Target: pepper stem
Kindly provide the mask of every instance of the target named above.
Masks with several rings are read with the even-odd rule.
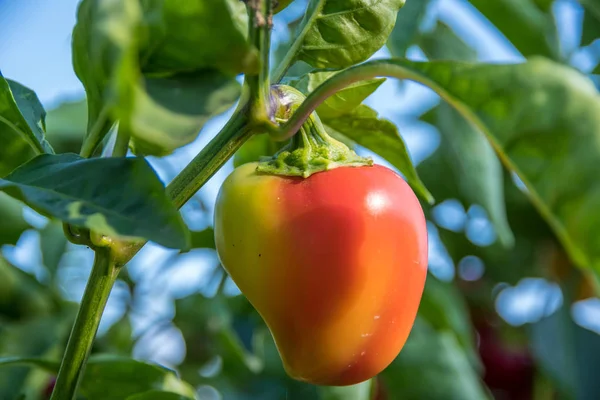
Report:
[[[340,167],[350,167],[369,166],[373,164],[372,159],[359,156],[344,144],[328,135],[317,114],[313,112],[291,139],[289,143],[273,156],[262,158],[257,167],[257,172],[275,175],[308,177],[312,174]],[[278,85],[271,90],[277,104],[276,117],[277,122],[284,123],[287,119],[304,100],[304,96],[294,88],[283,85]]]

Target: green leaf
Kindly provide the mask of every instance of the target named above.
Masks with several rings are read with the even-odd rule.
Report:
[[[597,15],[592,12],[594,11],[586,10],[584,16],[582,30],[581,46],[587,46],[591,44],[596,40],[600,38],[600,13]]]
[[[189,244],[189,233],[178,211],[172,204],[166,195],[164,187],[149,164],[142,158],[121,158],[83,159],[73,154],[41,155],[20,167],[4,179],[0,179],[0,189],[13,197],[20,199],[35,210],[47,216],[52,216],[76,226],[88,228],[103,235],[126,238],[144,238],[172,248],[187,248]],[[122,188],[126,188],[125,194]]]
[[[23,218],[23,205],[19,202],[13,199],[4,193],[0,193],[0,220],[2,224],[0,228],[0,246],[6,244],[15,245],[23,232],[31,227],[29,223]]]
[[[419,308],[419,316],[425,320],[436,330],[452,332],[460,344],[465,354],[469,359],[472,366],[480,370],[482,367],[477,351],[475,339],[467,305],[461,294],[453,284],[440,281],[432,275],[428,275],[422,299]]]
[[[299,28],[297,38],[291,50],[296,52],[298,60],[302,60],[316,68],[343,68],[366,60],[384,45],[395,24],[397,12],[404,4],[404,0],[382,0],[378,1],[354,0],[339,1],[331,0],[311,0],[304,18]]]
[[[84,86],[87,96],[88,113],[87,126],[87,137],[92,132],[107,132],[118,117],[118,110],[131,101],[132,96],[132,88],[140,79],[137,73],[137,55],[136,40],[141,18],[141,10],[137,1],[124,2],[116,0],[101,1],[97,0],[84,0],[78,5],[77,22],[73,31],[72,40],[73,65],[76,74]]]
[[[146,392],[129,396],[126,400],[192,400],[192,397],[185,396],[176,393],[157,390],[151,390]]]
[[[134,340],[132,332],[132,328],[129,314],[125,313],[123,317],[113,324],[105,334],[100,337],[97,337],[95,341],[95,347],[100,348],[103,353],[108,353],[128,356],[132,353],[134,345]]]
[[[370,400],[373,392],[373,380],[371,379],[354,385],[338,387],[324,387],[322,386],[318,388],[320,400],[345,400],[349,399],[356,400]]]
[[[47,287],[43,285],[34,277],[9,263],[6,259],[0,255],[0,321],[12,320],[17,321],[23,321],[45,316],[52,314],[55,310],[56,306],[59,301],[55,293],[51,292]],[[4,351],[0,346],[0,355]],[[13,352],[8,345],[8,352]],[[0,331],[1,333],[2,324],[0,324]]]
[[[551,11],[552,3],[553,5],[554,0],[534,0],[534,2],[539,9],[545,12],[547,12]]]
[[[217,247],[215,246],[214,229],[210,227],[200,231],[191,231],[191,249],[204,248],[210,248],[214,249]]]
[[[600,270],[600,245],[598,228],[600,224],[600,183],[595,166],[600,163],[600,97],[594,85],[587,77],[568,67],[540,58],[535,58],[526,63],[513,65],[484,65],[443,62],[417,63],[404,60],[376,61],[401,75],[407,76],[430,87],[461,112],[462,115],[486,135],[505,166],[517,173],[527,188],[530,199],[552,228],[576,265]]]
[[[4,176],[20,165],[36,155],[44,152],[53,153],[51,146],[47,143],[44,137],[45,121],[45,112],[36,94],[31,90],[13,81],[7,80],[0,74],[0,144],[0,177]]]
[[[354,83],[339,91],[325,100],[316,110],[319,116],[323,119],[334,118],[350,112],[356,108],[384,82],[385,78],[379,78],[377,79],[371,79]],[[296,88],[306,95],[311,92],[322,83],[333,76],[340,71],[322,70],[315,70],[297,78],[291,78],[285,79],[283,83]]]
[[[186,362],[199,368],[216,356],[220,357],[222,361],[222,373],[226,375],[234,375],[238,377],[247,377],[259,372],[263,366],[261,361],[258,357],[247,350],[232,327],[234,308],[234,302],[241,301],[243,306],[248,306],[247,300],[240,296],[236,298],[226,298],[220,295],[210,298],[198,294],[181,299],[176,302],[176,314],[173,322],[181,331],[186,341],[187,350],[186,357]]]
[[[498,28],[523,56],[528,57],[536,55],[540,55],[555,59],[560,59],[557,30],[551,13],[540,10],[532,0],[470,0],[473,5],[493,24]]]
[[[596,333],[581,327],[574,322],[569,313],[570,307],[564,304],[557,312],[531,325],[528,330],[533,354],[539,366],[552,380],[565,398],[584,399],[592,399],[600,397],[600,387],[595,373],[600,367],[600,336]]]
[[[12,356],[10,357],[0,357],[0,367],[21,366],[32,366],[49,371],[50,372],[57,373],[59,369],[60,365],[60,361],[55,361],[42,358],[30,357],[24,357]]]
[[[469,363],[469,359],[461,347],[454,333],[448,330],[435,331],[424,319],[417,318],[408,340],[399,356],[379,375],[386,391],[390,398],[398,399],[463,400],[478,400],[491,398],[486,392],[479,376]]]
[[[431,31],[427,32],[420,36],[418,43],[420,47],[429,59],[461,60],[468,61],[475,61],[477,58],[477,52],[465,43],[462,39],[457,36],[451,28],[441,21],[437,21],[435,28]]]
[[[184,55],[178,47],[182,42],[175,42],[168,35],[180,36],[182,27],[201,26],[196,20],[191,26],[179,12],[192,12],[198,7],[208,14],[220,7],[209,7],[194,1],[185,3],[188,7],[174,7],[175,2],[155,3],[145,2],[143,11],[136,2],[84,0],[79,7],[77,24],[73,33],[73,50],[75,71],[86,89],[88,101],[88,135],[93,131],[106,132],[115,121],[120,120],[119,129],[127,131],[131,136],[135,151],[140,154],[161,156],[169,154],[176,149],[193,141],[208,119],[232,106],[239,96],[240,89],[232,74],[227,74],[205,67],[184,72],[179,69],[166,70],[166,65],[176,60],[178,56],[191,57],[199,51],[212,46],[201,45],[187,49]],[[142,72],[150,61],[154,62],[154,72],[161,71],[160,75],[143,76]],[[166,61],[165,65],[157,65],[163,53]],[[217,41],[203,37],[203,43],[212,43]],[[169,14],[167,23],[163,19],[163,11]],[[167,46],[156,50],[162,45]]]
[[[171,392],[186,397],[195,398],[193,387],[180,380],[173,371],[158,365],[143,362],[120,356],[104,355],[95,355],[90,357],[81,383],[80,390],[87,400],[121,400],[133,395],[153,390],[161,390]]]
[[[393,57],[404,57],[408,48],[414,43],[418,35],[420,25],[426,13],[430,0],[408,0],[407,4],[398,12],[396,23],[387,41],[387,46]]]
[[[192,142],[197,137],[200,130],[210,118],[225,111],[235,104],[240,94],[240,84],[230,77],[214,70],[207,70],[190,74],[181,74],[166,78],[146,78],[143,85],[137,86],[134,91],[134,100],[129,111],[122,112],[120,129],[127,127],[132,134],[134,151],[139,154],[163,156],[171,153],[176,149]]]
[[[30,388],[27,384],[32,365],[41,366],[46,371],[54,372],[58,370],[58,362],[51,361],[61,356],[70,331],[76,310],[69,308],[53,314],[41,317],[22,319],[13,323],[3,322],[0,326],[0,353],[4,358],[4,365],[0,365],[0,399],[15,399],[19,395]]]
[[[57,153],[63,153],[70,152],[75,153],[79,152],[86,131],[87,117],[87,103],[85,99],[75,101],[67,101],[48,111],[46,117],[46,138],[55,149]]]
[[[147,0],[141,2],[144,21],[144,26],[148,28],[148,36],[140,50],[144,73],[179,73],[213,68],[234,74],[243,73],[254,73],[258,71],[258,53],[246,40],[248,29],[248,16],[243,2],[236,0],[187,0],[183,2],[179,0],[167,0],[153,1]]]
[[[56,273],[61,259],[67,249],[67,243],[68,243],[63,231],[63,223],[56,221],[50,221],[40,232],[40,243],[42,259],[43,263],[53,277]]]
[[[456,111],[446,104],[442,104],[437,109],[437,126],[442,137],[439,150],[450,166],[453,176],[452,182],[457,185],[462,197],[470,204],[479,204],[485,209],[492,222],[502,244],[507,247],[511,247],[514,243],[514,237],[507,220],[504,196],[504,182],[502,166],[489,142],[483,134],[479,132]]]
[[[361,105],[350,113],[336,118],[322,120],[327,127],[349,138],[358,144],[380,155],[397,168],[404,174],[408,182],[416,192],[429,202],[433,201],[433,198],[427,189],[420,180],[408,154],[406,146],[394,124],[387,120],[378,117],[377,112],[365,105]]]

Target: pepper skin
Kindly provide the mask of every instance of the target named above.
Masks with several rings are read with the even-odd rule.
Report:
[[[215,212],[215,235],[217,250],[223,266],[242,292],[262,316],[273,336],[287,373],[295,379],[319,385],[338,386],[355,384],[373,377],[389,365],[401,350],[413,325],[424,287],[427,267],[427,239],[426,222],[419,202],[407,183],[393,171],[381,166],[341,167],[314,174],[306,179],[256,173],[256,162],[237,167],[221,186]]]

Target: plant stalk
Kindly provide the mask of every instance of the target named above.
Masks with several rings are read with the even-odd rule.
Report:
[[[122,125],[120,125],[117,134],[116,140],[113,148],[112,157],[126,157],[129,147],[130,137],[131,139],[130,131]]]
[[[59,371],[51,400],[71,400],[75,398],[77,387],[82,376],[101,318],[104,309],[120,269],[114,261],[109,248],[96,248],[93,266],[67,346]]]
[[[85,138],[80,152],[80,156],[86,158],[91,157],[98,146],[102,141],[111,128],[112,123],[109,119],[109,115],[108,108],[106,107],[101,110],[96,121]]]
[[[255,124],[265,124],[274,126],[270,96],[269,59],[270,61],[270,32],[272,25],[272,0],[247,0],[247,9],[250,21],[249,28],[249,40],[251,44],[259,50],[259,58],[260,64],[258,74],[254,75],[246,75],[244,83],[244,89],[247,94],[250,117],[251,121]]]

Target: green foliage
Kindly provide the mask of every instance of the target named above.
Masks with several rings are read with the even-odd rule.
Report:
[[[486,210],[493,224],[501,242],[507,247],[511,247],[514,243],[514,238],[507,220],[504,197],[504,183],[502,167],[492,147],[485,137],[455,111],[446,104],[441,104],[435,111],[436,124],[441,135],[441,140],[438,151],[442,153],[441,157],[445,158],[452,175],[452,182],[457,182],[460,198],[465,200],[465,204],[479,204]]]
[[[153,390],[159,390],[180,395],[172,399],[195,398],[194,389],[176,376],[174,372],[162,367],[123,357],[107,355],[98,355],[91,358],[87,366],[81,385],[81,393],[89,400],[101,399],[112,400],[118,400],[141,394]],[[146,399],[143,395],[140,399]],[[107,386],[107,382],[112,383]]]
[[[30,224],[23,218],[23,205],[19,202],[5,194],[1,192],[0,197],[0,220],[3,221],[3,228],[0,232],[0,246],[6,244],[15,245],[23,232],[30,228]]]
[[[449,330],[442,330],[438,331],[432,328],[430,324],[421,319],[417,319],[408,342],[399,356],[381,375],[382,380],[389,391],[399,398],[414,399],[426,398],[431,399],[471,399],[476,400],[489,398],[477,373],[469,364],[468,360],[453,332]]]
[[[257,53],[246,40],[248,20],[244,4],[234,0],[194,0],[183,2],[176,0],[161,0],[157,1],[141,1],[143,24],[147,36],[140,48],[140,57],[143,61],[143,73],[166,73],[170,74],[208,69],[217,69],[235,74],[256,72],[258,67]]]
[[[545,11],[538,8],[533,0],[470,0],[473,5],[502,32],[523,56],[528,57],[539,55],[555,59],[560,59],[558,41],[558,36],[555,23],[550,10]]]
[[[569,312],[575,300],[572,287],[549,254],[567,252],[566,272],[577,266],[600,273],[600,189],[596,173],[600,162],[600,99],[597,89],[560,47],[552,0],[470,0],[470,4],[527,60],[511,65],[480,64],[467,24],[461,29],[436,11],[437,1],[415,0],[311,0],[300,15],[295,4],[282,1],[272,34],[288,29],[292,40],[272,49],[273,83],[280,81],[308,94],[346,68],[365,61],[385,44],[395,59],[386,65],[439,93],[443,101],[419,117],[439,132],[440,146],[416,167],[395,124],[363,102],[386,82],[382,77],[356,82],[327,98],[315,109],[329,134],[352,147],[363,147],[385,159],[401,172],[424,201],[425,215],[436,227],[445,251],[456,266],[472,255],[484,262],[483,276],[473,283],[459,277],[444,283],[429,273],[416,323],[402,352],[380,376],[355,386],[335,388],[310,386],[287,377],[268,328],[243,295],[229,296],[223,269],[217,266],[204,284],[174,298],[174,315],[162,316],[141,334],[132,317],[145,313],[140,304],[152,283],[170,294],[171,266],[189,258],[197,262],[196,248],[208,262],[217,262],[213,227],[189,232],[160,180],[143,156],[165,156],[194,141],[209,119],[248,99],[235,76],[253,77],[261,68],[260,52],[248,39],[249,18],[243,3],[236,0],[81,0],[73,33],[73,66],[86,91],[86,99],[64,102],[46,112],[34,90],[0,76],[0,398],[48,399],[42,394],[57,372],[76,313],[72,292],[73,278],[84,271],[82,249],[68,244],[63,232],[63,222],[121,239],[151,240],[177,250],[163,262],[153,256],[139,259],[157,268],[122,269],[120,277],[129,297],[126,312],[96,340],[79,392],[86,399],[170,400],[199,398],[203,387],[213,387],[225,400],[375,399],[485,399],[493,397],[482,378],[490,360],[481,360],[475,321],[499,319],[494,309],[497,292],[530,276],[555,280],[563,290],[563,305],[558,311],[534,323],[512,328],[531,351],[535,364],[536,394],[565,398],[599,398],[600,392],[595,374],[600,356],[599,336],[575,323]],[[499,240],[485,246],[476,245],[465,227],[445,229],[435,207],[446,199],[456,201],[466,210],[477,204],[485,210]],[[185,359],[173,370],[131,358],[134,349],[165,327],[179,330],[185,343]],[[274,142],[260,125],[234,156],[234,167],[275,153],[286,143]],[[581,47],[593,57],[600,33],[600,1],[580,0],[583,11]],[[26,231],[39,240],[40,265],[16,267],[8,253]],[[111,158],[109,132],[132,137],[128,147],[139,157]],[[222,153],[188,170],[200,176],[240,146],[241,142],[227,142]],[[419,47],[430,61],[414,62],[403,59],[411,46]],[[23,217],[29,207],[51,219],[39,224]],[[503,332],[507,326],[503,321],[493,328]],[[241,106],[234,116],[248,111]]]
[[[308,6],[307,13],[300,24],[295,42],[291,49],[296,55],[297,59],[304,61],[316,68],[344,68],[365,60],[378,50],[386,41],[388,36],[393,28],[396,17],[396,12],[404,5],[404,0],[385,0],[374,2],[369,2],[361,0],[336,1],[330,0],[311,0]]]
[[[0,141],[2,145],[0,149],[0,177],[5,176],[21,164],[42,152],[54,152],[45,139],[44,135],[45,123],[45,112],[37,97],[33,91],[13,81],[7,80],[0,74]]]
[[[543,371],[555,381],[559,389],[566,398],[595,398],[600,395],[600,388],[594,372],[598,366],[599,361],[596,356],[600,350],[600,336],[576,324],[571,318],[567,309],[564,305],[558,312],[532,325],[529,330],[534,355]]]
[[[12,196],[21,200],[40,213],[57,218],[72,225],[91,229],[103,235],[126,238],[144,238],[172,248],[187,248],[189,244],[188,231],[180,215],[165,194],[164,187],[148,163],[143,158],[114,158],[85,160],[74,154],[44,155],[36,157],[0,181],[0,189]],[[119,187],[127,187],[127,197],[124,198]],[[118,186],[114,186],[117,179],[123,182]]]
[[[242,72],[242,65],[226,74],[214,68],[217,60],[224,62],[220,56],[228,46],[246,45],[240,33],[229,38],[218,36],[223,41],[214,41],[205,28],[213,29],[230,17],[229,26],[239,29],[244,20],[225,13],[225,5],[209,6],[198,1],[188,2],[185,8],[177,6],[175,1],[155,2],[143,2],[143,7],[136,2],[84,0],[79,6],[78,21],[73,34],[73,50],[75,71],[86,89],[88,101],[88,135],[106,133],[114,121],[120,120],[119,128],[132,136],[135,153],[146,155],[165,155],[193,141],[208,119],[232,106],[239,96],[239,84],[233,79],[232,72]],[[200,18],[211,22],[209,26],[198,24],[201,36],[193,36],[193,42],[182,41],[182,35],[190,33],[179,29],[191,26],[184,20]],[[202,49],[208,53],[187,52],[188,47]],[[245,57],[236,54],[234,61],[238,62]],[[236,9],[240,10],[240,5],[230,1]],[[216,61],[208,63],[208,54]],[[104,26],[111,26],[112,30],[106,30]],[[212,47],[203,44],[214,43]]]
[[[595,188],[597,181],[593,164],[600,159],[597,143],[598,130],[600,126],[600,99],[591,81],[575,71],[540,58],[536,58],[524,64],[500,66],[455,63],[451,62],[417,63],[400,60],[385,62],[391,66],[400,67],[419,81],[427,84],[485,133],[506,166],[517,172],[529,190],[532,201],[547,220],[575,262],[582,267],[600,268],[600,250],[593,234],[598,223],[594,216],[599,204]]]
[[[52,109],[48,110],[46,117],[46,137],[48,141],[58,153],[77,153],[81,147],[86,130],[87,122],[87,103],[84,99],[77,101],[72,101],[64,102]]]
[[[398,13],[396,23],[392,32],[387,40],[387,45],[393,57],[404,57],[407,50],[415,41],[418,38],[420,25],[426,13],[430,0],[409,0],[406,4]]]
[[[418,43],[421,48],[430,60],[431,59],[468,61],[474,61],[478,58],[476,51],[467,45],[463,40],[459,38],[449,26],[438,20],[432,31],[426,32],[420,36]]]

